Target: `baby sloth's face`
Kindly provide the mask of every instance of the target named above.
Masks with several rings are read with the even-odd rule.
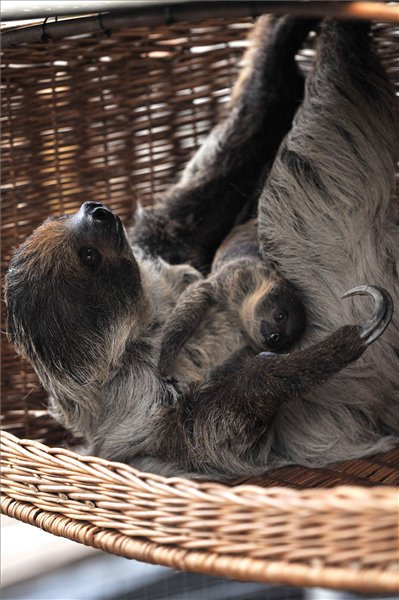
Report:
[[[259,323],[259,333],[263,344],[263,348],[278,352],[287,351],[295,342],[299,340],[305,329],[306,323],[306,315],[304,307],[298,293],[292,285],[287,281],[282,281],[277,285],[275,289],[258,303],[255,310],[255,317]]]
[[[244,313],[246,320],[246,328],[256,348],[273,352],[279,353],[288,351],[300,338],[306,328],[306,312],[299,293],[291,283],[278,277],[271,282],[265,282],[264,289],[260,288],[248,297],[246,309]]]
[[[88,363],[97,360],[99,369],[106,358],[104,354],[104,340],[111,330],[127,320],[133,322],[142,297],[142,289],[139,269],[127,240],[121,221],[104,205],[94,202],[85,202],[76,214],[46,221],[17,249],[11,261],[6,281],[6,300],[8,307],[8,331],[10,339],[21,353],[32,361],[41,374],[66,374],[78,380],[86,378]]]

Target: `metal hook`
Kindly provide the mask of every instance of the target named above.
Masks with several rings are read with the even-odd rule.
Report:
[[[164,8],[164,21],[167,26],[172,25],[175,21],[175,20],[172,14],[172,9],[170,5],[166,5]]]
[[[51,15],[48,15],[44,20],[41,26],[41,36],[40,41],[43,42],[43,43],[53,39],[45,30],[45,26],[46,26],[48,20],[50,19]],[[55,23],[58,23],[58,15],[55,15],[54,18]]]
[[[112,33],[112,31],[110,27],[106,28],[104,25],[103,20],[103,13],[99,13],[98,16],[98,20],[101,31],[108,37],[111,37]]]
[[[47,16],[44,20],[41,26],[41,36],[40,41],[43,43],[48,42],[46,41],[51,40],[51,36],[48,35],[45,30],[45,27],[49,18],[51,17]]]

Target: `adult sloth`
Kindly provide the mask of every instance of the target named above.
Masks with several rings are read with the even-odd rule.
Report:
[[[67,425],[84,434],[97,454],[167,474],[194,472],[218,478],[257,472],[287,461],[315,465],[389,448],[396,438],[383,432],[380,425],[395,427],[395,405],[398,399],[397,353],[398,327],[396,320],[385,335],[363,356],[366,347],[380,335],[391,317],[390,297],[382,289],[367,287],[356,291],[373,295],[377,306],[373,320],[363,326],[344,324],[366,322],[366,308],[338,300],[344,290],[356,283],[375,282],[398,298],[399,284],[395,263],[399,245],[390,200],[393,188],[396,150],[394,96],[370,45],[367,24],[326,22],[320,34],[318,60],[307,84],[307,93],[289,135],[284,139],[259,203],[259,230],[263,257],[304,291],[311,322],[301,350],[273,358],[258,355],[231,362],[229,340],[219,340],[219,364],[200,366],[200,377],[184,379],[185,367],[180,364],[179,384],[162,380],[157,371],[162,326],[188,281],[200,275],[188,265],[173,266],[155,257],[157,225],[171,216],[171,225],[159,239],[159,253],[173,261],[205,266],[213,246],[204,244],[208,237],[218,243],[230,226],[219,213],[228,206],[229,196],[221,194],[219,207],[199,186],[198,172],[218,174],[219,150],[229,151],[230,126],[216,129],[222,137],[215,146],[213,133],[198,155],[190,164],[180,185],[163,206],[141,220],[143,234],[133,233],[134,255],[118,218],[105,207],[87,202],[75,216],[46,222],[22,245],[13,258],[8,275],[9,334],[19,350],[31,360],[52,397],[53,408]],[[274,60],[274,69],[249,73],[243,79],[237,104],[259,124],[256,136],[242,139],[259,156],[259,134],[268,118],[258,119],[259,103],[250,101],[264,74],[278,74],[279,61]],[[293,57],[303,27],[288,19],[276,25],[272,49],[291,41],[290,58],[284,49],[281,60],[295,72]],[[235,150],[220,167],[221,177],[210,181],[228,183],[236,173],[228,167],[241,147],[237,136]],[[242,209],[236,197],[230,207],[235,221]],[[267,66],[269,41],[257,52]],[[251,195],[266,176],[258,169]],[[195,228],[197,215],[204,228],[202,235]],[[268,174],[271,156],[265,155],[265,170]],[[190,367],[197,366],[195,352]],[[361,357],[350,369],[343,369]]]

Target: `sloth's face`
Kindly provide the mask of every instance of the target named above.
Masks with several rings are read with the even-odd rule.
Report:
[[[287,352],[300,338],[306,328],[306,315],[304,306],[297,290],[287,281],[274,274],[270,279],[266,279],[253,293],[248,295],[243,305],[242,315],[246,328],[257,350],[265,350],[278,353]]]
[[[255,308],[254,315],[254,319],[259,325],[255,334],[263,348],[275,352],[284,352],[289,350],[295,342],[297,342],[305,330],[306,322],[306,315],[304,307],[298,293],[295,289],[288,281],[281,280],[270,293],[261,298]]]
[[[104,362],[107,350],[104,346],[106,338],[110,339],[110,330],[120,326],[127,330],[126,323],[133,324],[139,311],[143,296],[139,268],[128,243],[121,221],[104,205],[93,202],[85,202],[76,214],[46,221],[18,248],[11,261],[6,281],[6,300],[8,308],[8,332],[11,340],[20,352],[43,370],[82,379],[87,369],[88,362]],[[110,347],[108,354],[113,354]]]

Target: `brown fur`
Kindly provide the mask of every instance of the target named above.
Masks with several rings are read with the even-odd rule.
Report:
[[[264,350],[275,351],[287,351],[295,344],[304,330],[306,322],[305,311],[298,293],[291,284],[263,263],[257,250],[257,230],[255,221],[251,221],[246,224],[236,227],[221,246],[215,257],[210,277],[189,286],[179,300],[165,326],[159,363],[159,371],[164,378],[171,378],[175,372],[177,356],[193,334],[195,346],[203,348],[210,356],[214,364],[219,363],[219,355],[212,357],[210,348],[205,346],[200,334],[212,328],[220,337],[226,319],[237,332],[235,339],[230,342],[229,349],[232,354],[246,352],[249,346],[254,353]],[[198,334],[201,323],[203,328]]]
[[[216,250],[235,225],[256,215],[259,193],[272,164],[280,142],[291,125],[292,119],[303,97],[304,84],[303,77],[295,61],[295,55],[315,21],[288,17],[277,20],[265,15],[258,20],[251,36],[250,46],[244,55],[245,74],[238,80],[222,118],[212,131],[204,144],[189,162],[179,180],[152,209],[139,212],[130,238],[132,243],[141,247],[152,256],[160,256],[170,263],[189,263],[204,273],[208,273]]]
[[[377,427],[395,420],[395,391],[397,387],[397,324],[362,358],[369,342],[362,326],[343,324],[365,322],[369,314],[359,303],[339,302],[343,280],[374,277],[398,294],[398,276],[382,261],[397,254],[397,236],[387,216],[394,170],[392,93],[370,48],[367,25],[326,22],[320,41],[320,58],[310,79],[304,105],[278,155],[260,202],[260,234],[265,265],[270,256],[284,267],[283,273],[305,285],[312,319],[300,348],[285,356],[256,355],[246,347],[235,350],[240,332],[229,309],[199,327],[178,356],[174,373],[178,382],[160,378],[158,366],[163,328],[190,279],[202,278],[187,261],[207,269],[216,248],[241,213],[248,197],[235,192],[241,179],[247,194],[255,193],[264,172],[266,178],[299,99],[292,103],[292,90],[298,91],[298,74],[293,56],[310,25],[286,17],[277,22],[254,56],[252,76],[245,79],[230,115],[193,160],[178,186],[174,186],[161,212],[152,212],[131,247],[117,217],[103,206],[83,206],[77,214],[59,221],[63,236],[50,236],[53,226],[48,222],[19,248],[12,259],[7,277],[8,333],[19,351],[31,360],[50,396],[51,408],[65,425],[85,436],[91,452],[110,459],[126,461],[142,469],[172,475],[190,472],[216,478],[257,473],[284,461],[315,465],[391,447],[394,440]],[[247,269],[243,269],[243,285],[235,280],[234,302],[245,296]],[[360,240],[353,238],[354,223],[363,225],[365,234]],[[334,252],[318,253],[320,234]],[[338,120],[346,109],[347,124],[356,123],[348,133]],[[314,152],[311,160],[303,156],[302,138],[308,134],[306,149]],[[379,268],[362,270],[365,255]],[[369,155],[364,153],[363,132],[367,133]],[[346,163],[336,164],[344,146]],[[371,210],[376,202],[384,203],[381,212]],[[347,367],[360,358],[361,370]],[[323,339],[308,338],[317,328]],[[376,388],[383,386],[382,400],[377,400]],[[87,248],[96,259],[92,263],[83,251]],[[358,185],[366,199],[359,203]],[[374,375],[368,359],[379,367]],[[369,171],[374,175],[370,192]],[[210,313],[219,309],[217,304],[208,309]],[[311,237],[304,226],[313,227]]]

